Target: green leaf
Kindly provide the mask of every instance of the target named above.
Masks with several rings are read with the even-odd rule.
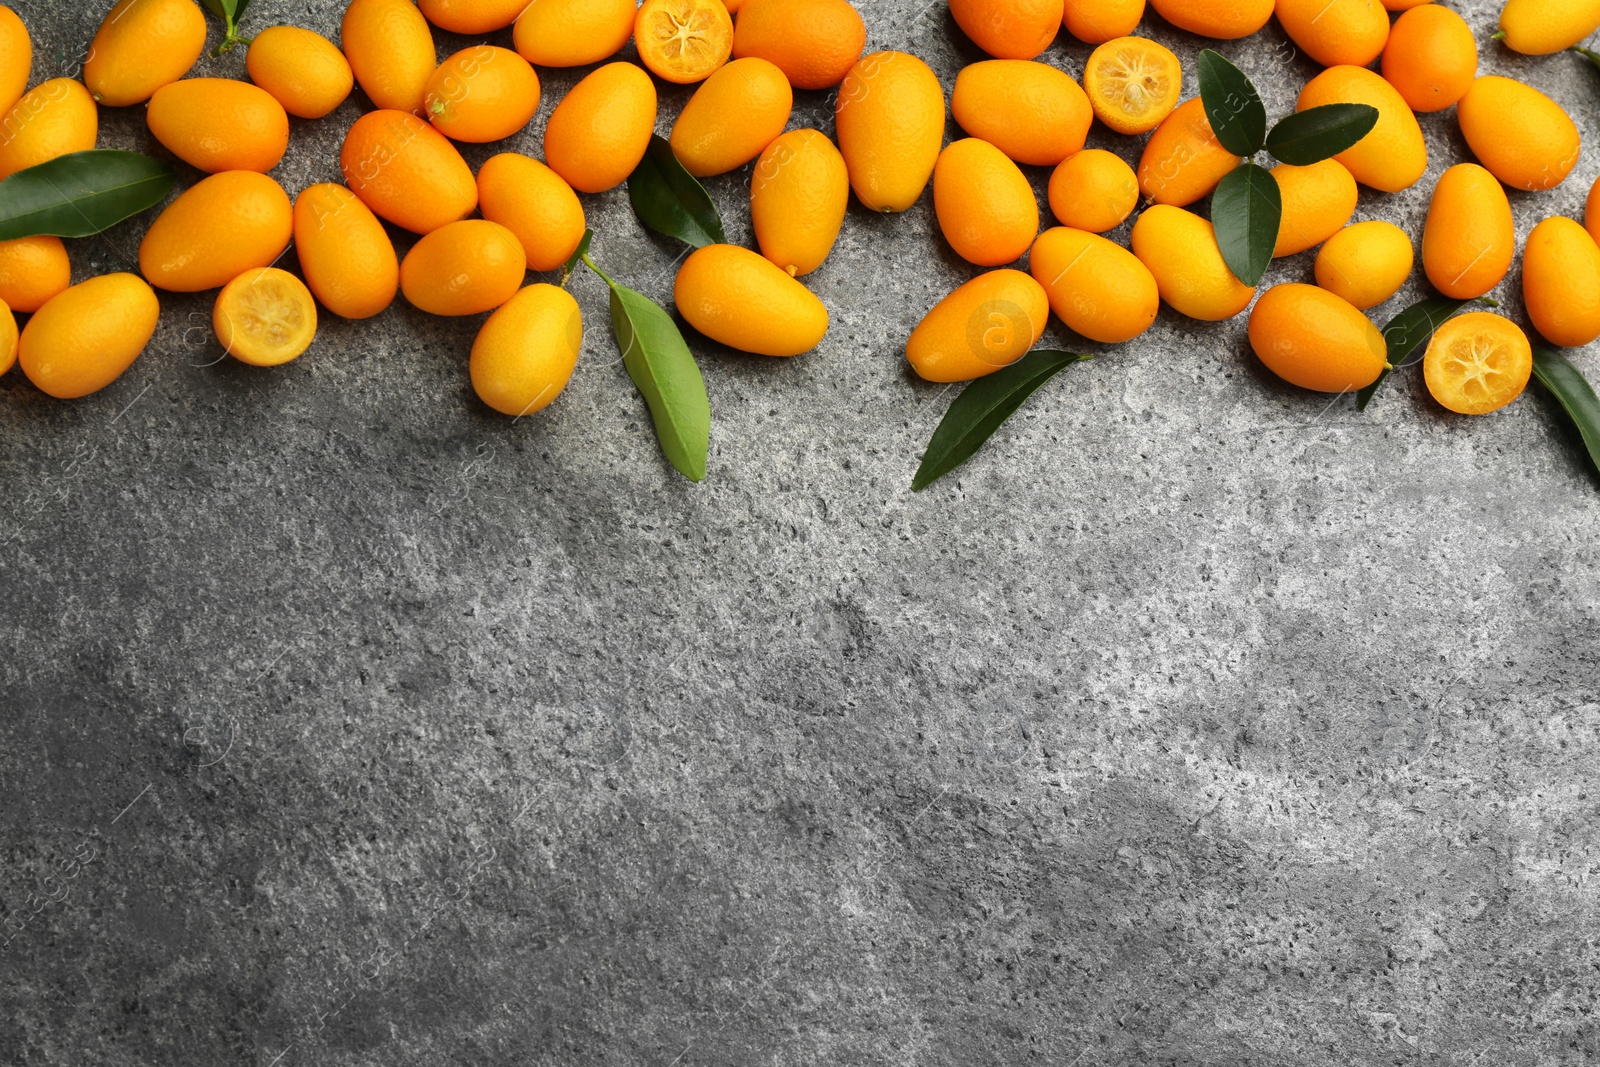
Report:
[[[612,325],[627,371],[649,406],[663,453],[676,469],[695,483],[706,478],[710,425],[710,405],[703,378],[675,322],[665,310],[641,294],[616,283],[597,270],[610,286]]]
[[[16,173],[0,183],[0,240],[43,235],[89,237],[160,203],[174,187],[177,178],[172,168],[159,160],[133,152],[117,150],[91,150],[68,154]]]
[[[245,14],[251,0],[234,0],[234,8],[232,14],[232,20],[235,26],[242,20]],[[222,0],[226,4],[230,0]]]
[[[913,491],[919,491],[967,461],[1025,402],[1032,394],[1064,368],[1093,357],[1059,351],[1043,350],[1033,352],[1001,370],[973,381],[953,402],[933,434],[912,484]]]
[[[1379,117],[1377,109],[1367,104],[1339,103],[1311,108],[1286,117],[1276,125],[1266,139],[1266,149],[1282,163],[1298,166],[1307,166],[1333,157],[1358,144],[1374,127]]]
[[[226,23],[230,22],[231,16],[230,9],[231,3],[226,0],[202,0],[206,9],[217,18]]]
[[[1579,432],[1596,473],[1600,475],[1600,401],[1591,385],[1571,362],[1557,350],[1540,340],[1531,339],[1534,359],[1533,372],[1538,381],[1554,395]]]
[[[593,229],[586,229],[576,249],[564,266],[562,272],[563,283],[576,270],[579,264],[587,255],[590,249],[594,235]]]
[[[1443,323],[1473,301],[1434,297],[1417,302],[1396,315],[1382,330],[1386,342],[1389,367],[1385,369],[1375,381],[1357,394],[1358,411],[1365,410],[1382,384],[1390,374],[1406,365],[1415,352],[1425,344]]]
[[[1276,180],[1269,171],[1253,163],[1246,162],[1225,176],[1213,194],[1211,212],[1219,247],[1229,268],[1242,283],[1253,287],[1259,284],[1271,262],[1282,218],[1281,194]]]
[[[628,179],[628,192],[635,211],[646,226],[661,234],[681,240],[695,248],[727,243],[722,220],[713,202],[700,182],[686,171],[674,154],[668,141],[654,134],[643,160]]]
[[[1267,135],[1267,115],[1263,104],[1255,88],[1247,76],[1233,64],[1213,49],[1205,49],[1199,55],[1199,86],[1205,112],[1219,143],[1229,152],[1237,156],[1250,157],[1262,149]]]

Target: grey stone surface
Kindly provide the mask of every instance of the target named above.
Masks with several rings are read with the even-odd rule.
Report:
[[[271,373],[224,360],[209,332],[209,296],[167,297],[156,342],[116,386],[78,403],[49,402],[14,371],[0,382],[0,917],[0,1063],[68,1065],[776,1064],[1574,1064],[1596,1060],[1596,749],[1600,744],[1600,495],[1573,439],[1538,392],[1482,421],[1446,417],[1409,375],[1365,413],[1278,385],[1248,355],[1243,319],[1213,327],[1174,317],[1048,387],[967,469],[919,496],[906,489],[923,445],[953,392],[911,380],[900,347],[921,313],[972,271],[942,247],[927,199],[899,219],[853,215],[815,287],[835,316],[824,347],[792,362],[746,357],[698,341],[715,413],[711,480],[694,488],[666,468],[608,334],[598,281],[575,281],[590,327],[577,377],[555,408],[513,426],[472,399],[464,361],[479,320],[435,320],[400,305],[370,323],[327,322],[311,354]],[[1571,55],[1521,60],[1490,42],[1495,4],[1467,0],[1488,69],[1528,79],[1570,108],[1588,144],[1574,176],[1554,193],[1513,196],[1520,236],[1546,214],[1577,214],[1600,167],[1600,77]],[[974,55],[939,3],[871,1],[869,43],[923,54],[947,84]],[[670,298],[674,249],[642,234],[620,192],[587,200],[602,262],[653,296]],[[72,69],[104,6],[19,3],[37,41],[36,79]],[[1466,154],[1450,112],[1425,119],[1433,174],[1397,197],[1363,193],[1360,216],[1393,218],[1419,237],[1433,175]],[[1273,28],[1227,46],[1283,113],[1312,69]],[[323,122],[296,122],[284,185],[331,180],[355,100]],[[336,33],[336,0],[255,0],[249,25],[289,21]],[[135,226],[72,248],[79,277],[134,264]],[[747,171],[711,183],[737,239],[747,239]],[[105,115],[103,145],[155,149],[136,109]],[[544,118],[573,75],[546,71],[547,104],[514,147],[537,153]],[[1149,29],[1191,62],[1202,43],[1152,20]],[[803,93],[795,123],[828,125],[826,96]],[[1087,48],[1061,38],[1046,57],[1079,73]],[[1275,264],[1271,281],[1310,278],[1309,254]],[[240,54],[199,70],[242,77]],[[1516,274],[1495,294],[1517,313]],[[664,93],[663,131],[686,92]],[[1137,142],[1095,135],[1133,160]]]

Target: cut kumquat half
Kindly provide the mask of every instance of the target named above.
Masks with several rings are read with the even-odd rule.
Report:
[[[227,352],[244,363],[264,367],[278,366],[299,357],[310,347],[317,330],[317,311],[312,295],[300,279],[284,270],[271,267],[246,271],[223,288],[215,304],[213,322],[217,337]]]
[[[733,22],[722,0],[645,0],[636,15],[635,40],[641,61],[653,73],[667,81],[679,84],[689,84],[702,81],[726,64],[732,52]]]
[[[1094,50],[1085,66],[1084,83],[1094,114],[1107,126],[1118,133],[1139,134],[1153,129],[1176,108],[1181,88],[1181,64],[1175,54],[1157,42],[1140,37],[1124,37],[1105,43]]]
[[[1429,393],[1444,407],[1459,414],[1480,415],[1499,410],[1514,401],[1525,390],[1532,372],[1532,349],[1524,331],[1505,317],[1485,312],[1463,314],[1448,321],[1434,334],[1424,357],[1424,376]]]

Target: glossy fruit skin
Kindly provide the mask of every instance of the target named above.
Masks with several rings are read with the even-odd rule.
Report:
[[[951,110],[957,122],[968,134],[991,143],[1017,163],[1052,167],[1083,148],[1094,116],[1086,95],[1070,75],[1046,64],[1022,60],[990,60],[969,65],[958,74],[951,97]]]
[[[1590,191],[1586,200],[1584,223],[1586,229],[1600,244],[1600,218],[1600,179],[1596,180]]]
[[[926,381],[945,383],[967,381],[993,373],[1019,360],[1036,344],[1048,324],[1049,300],[1042,286],[1028,274],[1010,268],[987,272],[965,283],[941,300],[912,332],[906,346],[906,356],[914,371]]]
[[[1141,214],[1132,231],[1131,239],[1134,253],[1156,280],[1161,299],[1179,313],[1201,321],[1223,321],[1243,312],[1254,296],[1255,288],[1241,284],[1224,262],[1211,222],[1176,206],[1154,205]]]
[[[194,65],[204,49],[207,31],[205,16],[194,0],[118,0],[107,14],[91,44],[81,72],[93,99],[106,106],[121,107],[141,103],[151,98],[157,89],[183,78]]]
[[[23,330],[18,345],[18,358],[25,375],[43,392],[58,399],[73,399],[92,394],[111,384],[139,357],[156,330],[160,309],[156,295],[145,281],[127,272],[94,277],[60,293],[37,311]]]
[[[1532,351],[1528,338],[1521,328],[1503,317],[1483,311],[1458,315],[1444,323],[1431,339],[1423,359],[1424,379],[1431,396],[1448,410],[1465,415],[1485,415],[1508,405],[1524,392],[1532,373]]]
[[[1280,378],[1302,388],[1327,393],[1340,393],[1359,390],[1376,381],[1387,365],[1387,347],[1381,332],[1364,314],[1338,296],[1315,286],[1289,282],[1273,287],[1261,296],[1251,313],[1248,330],[1251,347],[1262,362]]]
[[[341,44],[357,81],[377,109],[419,113],[423,110],[427,82],[438,65],[432,33],[426,20],[412,0],[351,0],[341,23]]]
[[[1446,7],[1431,3],[1406,11],[1393,25],[1383,55],[1382,76],[1393,85],[1414,112],[1431,113],[1455,105],[1468,91],[1477,75],[1479,56],[1476,40],[1470,27],[1460,16]]]
[[[632,63],[616,62],[598,68],[573,87],[551,115],[545,132],[545,162],[579,192],[600,193],[622,184],[642,160],[654,129],[658,102],[655,87],[648,74]]]
[[[0,126],[0,179],[66,154],[93,148],[98,134],[98,113],[94,101],[83,85],[70,79],[58,78],[42,83],[24,95],[13,107]]]
[[[317,310],[311,293],[300,279],[281,269],[268,267],[248,270],[224,286],[213,306],[213,330],[226,353],[246,364],[259,367],[281,366],[297,358],[309,349],[317,331]],[[269,294],[275,317],[287,320],[288,337],[274,343],[266,342],[254,334],[251,320],[259,310],[255,302],[262,293]]]
[[[537,110],[540,99],[540,82],[531,65],[514,51],[487,45],[477,45],[458,52],[446,59],[428,79],[423,105],[429,120],[438,131],[458,142],[485,143],[510,137],[528,124]]]
[[[559,175],[538,160],[512,152],[491,157],[481,168],[478,177],[480,207],[484,218],[507,227],[521,243],[530,269],[543,272],[558,270],[573,256],[587,228],[584,209],[576,193]]]
[[[1414,114],[1394,87],[1374,72],[1362,67],[1344,65],[1331,67],[1312,79],[1299,94],[1297,110],[1334,103],[1363,103],[1377,108],[1380,114],[1377,124],[1358,144],[1335,157],[1362,184],[1383,192],[1397,192],[1412,186],[1426,172],[1428,156],[1422,132]]]
[[[0,298],[12,312],[31,313],[71,285],[71,267],[66,249],[59,237],[37,236],[0,242]]]
[[[585,66],[609,59],[625,46],[632,35],[637,11],[636,0],[530,0],[515,23],[514,46],[523,57],[536,66],[559,67]]]
[[[1384,6],[1391,12],[1405,12],[1418,6],[1427,4],[1433,2],[1433,0],[1384,0]]]
[[[7,112],[24,95],[31,70],[33,52],[31,38],[21,18],[8,6],[0,5],[0,113]]]
[[[670,140],[674,153],[690,174],[701,177],[727,173],[758,157],[785,129],[793,107],[793,91],[781,70],[767,60],[751,57],[731,61],[700,85],[683,109],[673,127]]]
[[[158,90],[151,99],[146,116],[150,130],[165,147],[187,163],[208,174],[239,170],[270,171],[282,160],[288,148],[289,122],[283,106],[269,93],[253,84],[229,79],[197,78],[181,80]]]
[[[852,67],[842,82],[836,106],[836,125],[839,147],[848,168],[852,188],[864,206],[879,212],[903,212],[918,200],[931,177],[942,146],[945,121],[945,101],[940,83],[930,68],[918,58],[901,52],[879,52],[868,55]]]
[[[1159,126],[1176,108],[1182,88],[1181,65],[1176,55],[1162,45],[1146,38],[1124,37],[1099,45],[1085,63],[1084,87],[1095,115],[1114,132],[1132,135],[1144,133]]]
[[[803,129],[784,133],[763,152],[754,169],[751,187],[751,216],[756,239],[764,257],[793,276],[807,275],[822,265],[836,241],[847,212],[850,188],[844,159],[832,142],[819,130]]]
[[[1500,183],[1485,169],[1475,164],[1465,163],[1451,167],[1441,175],[1432,198],[1423,237],[1423,263],[1428,278],[1442,295],[1455,299],[1473,299],[1487,293],[1503,280],[1515,256],[1516,240],[1511,206]]]
[[[364,115],[353,124],[344,141],[340,163],[346,185],[378,216],[415,233],[425,234],[468,216],[477,205],[477,181],[458,151],[444,136],[416,116],[402,112],[380,110]]]
[[[288,114],[307,119],[321,118],[334,110],[348,98],[354,87],[353,72],[343,53],[326,38],[312,31],[292,26],[274,26],[257,32],[247,50],[247,69],[252,81],[273,96]]]
[[[344,319],[359,320],[377,315],[392,304],[399,287],[399,262],[393,245],[379,220],[357,196],[341,185],[326,183],[307,187],[294,202],[293,237],[302,272],[311,291],[331,313]]]
[[[1122,343],[1142,334],[1154,322],[1159,309],[1160,297],[1157,282],[1146,266],[1129,251],[1098,235],[1063,227],[1048,229],[1035,241],[1030,257],[1030,274],[1045,288],[1052,310],[1071,330],[1090,340],[1108,344]]]
[[[421,12],[431,24],[452,33],[467,35],[483,35],[512,26],[527,4],[527,0],[417,0]]]
[[[1244,161],[1223,147],[1214,134],[1201,99],[1196,97],[1177,107],[1154,132],[1145,146],[1138,168],[1139,188],[1143,195],[1162,205],[1184,207],[1210,194],[1225,176]]]
[[[1078,40],[1086,44],[1097,45],[1120,37],[1132,35],[1139,26],[1145,12],[1145,0],[1065,0],[1062,23],[1065,29]]]
[[[540,412],[556,399],[569,383],[582,347],[583,325],[580,307],[567,291],[541,282],[523,289],[490,316],[480,331],[472,349],[469,370],[474,390],[483,402],[496,411],[515,418]]]
[[[1284,210],[1273,257],[1293,255],[1321,244],[1348,224],[1357,207],[1358,191],[1354,178],[1337,160],[1329,159],[1307,166],[1300,167],[1281,164],[1270,170],[1279,187]]]
[[[1515,51],[1529,55],[1543,55],[1558,52],[1580,43],[1600,28],[1600,0],[1505,0],[1499,23],[1506,45]]]
[[[1534,328],[1550,343],[1562,347],[1580,347],[1600,338],[1600,249],[1582,226],[1570,219],[1556,216],[1540,222],[1530,234],[1524,253],[1522,284],[1525,305]]]
[[[733,26],[731,17],[720,0],[643,0],[635,19],[634,38],[641,62],[656,76],[675,84],[690,84],[702,81],[726,63],[732,54]]]
[[[1389,14],[1378,0],[1276,0],[1275,13],[1284,30],[1299,48],[1323,66],[1351,65],[1365,68],[1383,52],[1390,33]]]
[[[1580,151],[1580,135],[1570,116],[1554,100],[1531,87],[1506,77],[1480,76],[1457,105],[1457,119],[1469,147],[1482,165],[1506,185],[1529,192],[1550,189],[1561,184],[1576,164]]]
[[[828,89],[838,85],[863,54],[867,31],[860,15],[848,0],[747,0],[738,10],[733,42],[734,58],[757,57],[767,59],[781,69],[793,87],[810,90]]]
[[[1063,22],[1063,6],[1055,0],[948,0],[951,14],[964,33],[989,55],[1002,59],[1033,60],[1049,47]]]
[[[19,342],[19,334],[16,319],[11,310],[0,300],[0,375],[7,373],[17,360]]]
[[[210,176],[184,192],[164,210],[146,232],[139,249],[140,270],[153,286],[173,292],[195,292],[221,287],[248,269],[270,266],[287,247],[293,232],[293,209],[283,188],[271,178],[254,171],[236,171]]]
[[[778,357],[794,356],[813,350],[825,336],[830,318],[822,302],[793,277],[758,254],[732,245],[712,245],[697,250],[686,259],[675,280],[675,304],[686,321],[703,335],[743,352]]]
[[[1094,233],[1104,233],[1122,224],[1137,206],[1140,193],[1137,178],[1132,168],[1117,155],[1101,149],[1086,149],[1068,157],[1053,172],[1047,189],[1052,212],[1061,225]]]
[[[972,137],[953,142],[939,155],[934,176],[934,206],[942,233],[959,256],[979,266],[997,266],[1014,262],[1027,252],[1039,230],[1039,210],[1031,185],[1016,165],[990,143]]]
[[[515,235],[506,227],[482,219],[453,222],[423,237],[401,262],[401,289],[410,304],[427,313],[443,316],[466,316],[488,311],[505,303],[522,287],[527,266],[524,250]]]
[[[1415,252],[1410,237],[1392,222],[1373,220],[1349,225],[1324,243],[1317,256],[1314,269],[1318,286],[1342,298],[1362,311],[1386,302],[1406,283],[1414,265]]]
[[[1166,20],[1181,29],[1206,37],[1217,39],[1236,39],[1249,36],[1260,30],[1272,16],[1274,9],[1274,0],[1150,0],[1150,5]]]

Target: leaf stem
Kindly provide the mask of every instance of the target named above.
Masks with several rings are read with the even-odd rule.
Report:
[[[602,279],[608,286],[613,289],[617,287],[617,283],[612,279],[602,270],[598,266],[588,254],[585,253],[580,256],[581,262]]]
[[[211,53],[214,58],[230,53],[238,44],[243,44],[247,47],[253,43],[253,38],[244,36],[238,33],[236,27],[229,23],[224,38]]]

